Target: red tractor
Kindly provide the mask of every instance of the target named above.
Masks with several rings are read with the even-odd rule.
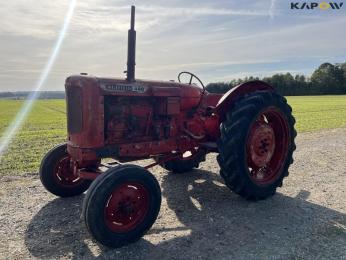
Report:
[[[155,221],[159,213],[161,202],[161,192],[159,183],[147,169],[158,164],[172,173],[183,173],[199,167],[200,162],[204,161],[207,153],[213,152],[218,153],[217,159],[220,167],[220,173],[226,184],[232,191],[249,200],[261,200],[273,195],[287,175],[295,146],[294,139],[296,135],[291,107],[287,103],[285,98],[276,93],[270,85],[260,81],[252,81],[237,86],[223,95],[209,93],[199,78],[189,72],[181,72],[178,77],[179,82],[169,81],[152,81],[135,79],[135,53],[134,6],[131,10],[131,28],[128,34],[128,58],[126,79],[116,78],[100,78],[84,74],[67,77],[65,86],[66,90],[68,134],[67,143],[59,145],[48,152],[41,162],[40,175],[42,183],[47,190],[60,197],[66,197],[78,195],[88,190],[83,203],[83,215],[87,228],[95,239],[102,244],[111,247],[119,247],[135,241],[142,237]],[[155,161],[145,167],[124,163],[150,158]],[[189,79],[187,83],[180,83],[183,74],[188,75]],[[106,163],[102,162],[103,158],[111,158],[115,161]],[[198,85],[192,82],[197,79]]]

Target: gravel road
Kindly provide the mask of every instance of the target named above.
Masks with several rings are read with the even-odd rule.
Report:
[[[158,220],[146,236],[135,244],[119,249],[110,250],[93,242],[80,218],[83,196],[66,199],[57,198],[44,190],[36,174],[28,174],[24,176],[5,176],[0,178],[0,259],[25,259],[30,258],[53,259],[91,259],[95,258],[130,259],[346,259],[346,129],[337,129],[315,133],[300,134],[297,138],[297,150],[295,154],[295,162],[290,171],[290,175],[274,197],[256,203],[246,201],[231,192],[226,188],[218,174],[219,169],[214,154],[210,154],[200,169],[184,175],[167,174],[165,170],[156,166],[152,170],[160,182],[163,194],[163,202]]]

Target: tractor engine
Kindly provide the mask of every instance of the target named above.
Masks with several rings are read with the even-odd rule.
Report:
[[[179,114],[179,99],[174,97],[170,98],[140,97],[105,96],[105,143],[122,143],[147,141],[154,140],[167,139],[176,135],[177,134],[178,128],[174,115]],[[170,111],[167,111],[167,102],[169,107]]]

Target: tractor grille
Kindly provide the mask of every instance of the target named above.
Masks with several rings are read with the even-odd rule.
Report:
[[[67,120],[68,132],[71,133],[77,133],[81,131],[82,129],[83,116],[82,99],[82,92],[80,87],[77,87],[71,86],[67,88],[66,98],[67,96]]]

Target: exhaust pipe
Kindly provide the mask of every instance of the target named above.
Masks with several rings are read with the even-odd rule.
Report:
[[[131,26],[129,30],[128,31],[128,44],[127,63],[127,81],[131,82],[135,81],[135,62],[136,42],[136,32],[134,28],[135,26],[135,6],[131,6]]]

